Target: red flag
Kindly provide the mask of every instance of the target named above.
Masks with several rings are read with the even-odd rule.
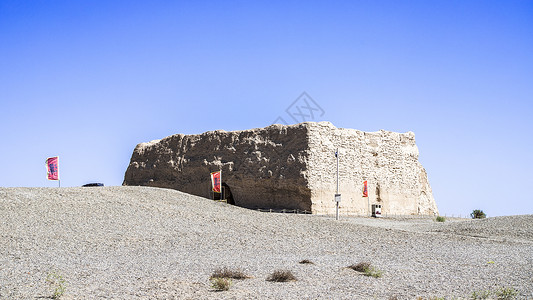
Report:
[[[363,193],[363,197],[368,197],[368,192],[367,181],[364,181]]]
[[[56,155],[56,157],[53,157],[47,158],[46,162],[47,168],[47,179],[50,180],[59,180],[58,160],[59,159]]]
[[[211,175],[212,188],[214,192],[219,193],[221,192],[221,171],[216,171],[218,172],[212,172]]]

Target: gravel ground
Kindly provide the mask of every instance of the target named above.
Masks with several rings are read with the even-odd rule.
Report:
[[[456,220],[438,223],[430,219],[346,218],[336,221],[332,217],[257,212],[189,195],[172,190],[143,187],[106,187],[102,188],[0,188],[0,299],[26,299],[51,297],[52,292],[45,279],[51,273],[61,274],[66,283],[65,299],[317,299],[408,299],[438,297],[449,299],[468,298],[473,292],[511,288],[519,292],[520,299],[533,299],[533,215],[490,218],[483,220]],[[234,280],[229,292],[217,292],[211,288],[209,278],[214,270],[223,266],[243,269],[252,279]],[[369,262],[384,272],[381,278],[368,277],[345,267],[363,261]],[[285,283],[268,282],[264,279],[277,269],[290,269],[299,280]],[[310,259],[314,264],[298,264],[301,259]]]

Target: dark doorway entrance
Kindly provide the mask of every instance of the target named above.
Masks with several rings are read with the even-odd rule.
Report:
[[[222,184],[222,194],[223,198],[221,199],[225,199],[228,204],[230,204],[235,205],[235,204],[231,190],[229,186],[224,182]]]
[[[221,193],[211,192],[212,194],[212,199],[215,200],[220,200],[224,201],[229,204],[235,205],[235,202],[232,194],[231,189],[225,182],[222,182],[222,186],[221,188],[222,192]]]

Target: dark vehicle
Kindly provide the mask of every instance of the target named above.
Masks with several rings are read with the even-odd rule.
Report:
[[[89,184],[85,184],[81,187],[102,187],[105,185],[102,183],[87,183]]]

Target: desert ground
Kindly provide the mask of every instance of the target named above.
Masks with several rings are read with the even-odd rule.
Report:
[[[0,299],[23,299],[50,298],[59,284],[65,289],[61,299],[434,299],[469,299],[473,293],[490,292],[492,298],[502,291],[515,291],[517,299],[533,299],[533,215],[498,217],[479,220],[455,219],[441,223],[432,218],[394,218],[342,217],[339,221],[329,216],[265,213],[229,205],[167,189],[140,187],[94,187],[90,188],[0,188]],[[216,291],[211,285],[209,278],[214,271],[223,267],[241,270],[251,278],[233,281],[229,291]],[[366,276],[347,267],[360,262],[369,262],[383,273],[379,278]],[[298,280],[287,282],[272,282],[265,280],[274,270],[291,270]],[[64,282],[46,282],[52,273]],[[310,260],[314,264],[299,264],[304,259]]]

